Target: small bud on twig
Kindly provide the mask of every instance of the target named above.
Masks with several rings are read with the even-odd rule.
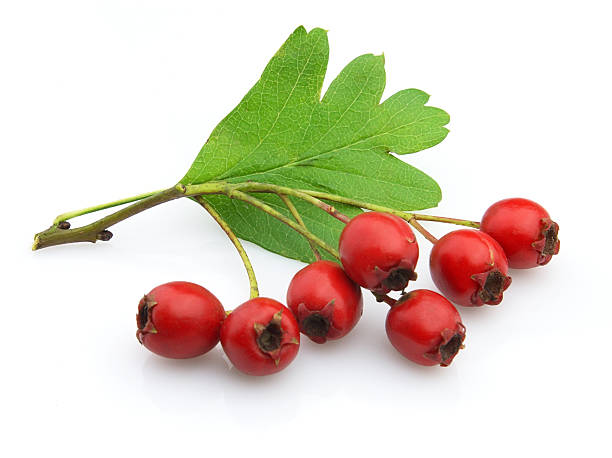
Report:
[[[111,232],[107,230],[103,230],[96,235],[97,240],[104,241],[109,241],[113,236],[112,232]]]
[[[60,221],[57,226],[59,229],[66,230],[70,228],[71,226],[71,224],[67,221]]]

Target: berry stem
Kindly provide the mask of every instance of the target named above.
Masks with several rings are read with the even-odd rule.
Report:
[[[318,198],[311,195],[307,192],[286,187],[265,183],[247,182],[229,185],[231,188],[241,190],[245,192],[262,193],[275,193],[279,195],[283,194],[289,196],[293,196],[305,201],[319,208],[340,221],[346,224],[350,221],[349,217],[339,211],[334,207]]]
[[[439,240],[428,231],[419,223],[417,222],[416,218],[411,218],[411,219],[407,221],[420,233],[429,241],[433,244],[436,244]]]
[[[422,214],[413,214],[414,220],[428,221],[445,223],[458,225],[465,226],[477,229],[481,228],[480,227],[480,222],[475,221],[444,217]]]
[[[306,190],[302,190],[298,192],[315,197],[349,205],[369,210],[390,213],[398,216],[409,222],[412,219],[427,221],[432,221],[460,225],[479,229],[480,223],[474,221],[430,215],[413,213],[411,212],[400,211],[387,207],[341,196],[318,191]]]
[[[375,297],[378,302],[383,302],[392,307],[396,305],[397,301],[391,297],[385,294],[381,295],[373,293]]]
[[[409,222],[411,219],[440,222],[476,228],[480,228],[480,223],[474,221],[401,211],[392,208],[329,193],[311,190],[302,190],[266,183],[246,182],[231,184],[223,182],[211,182],[200,185],[187,185],[187,195],[214,193],[218,193],[217,188],[223,184],[226,190],[238,190],[246,192],[257,192],[283,194],[297,197],[321,209],[342,222],[347,223],[351,219],[337,210],[332,206],[320,199],[323,199],[369,210],[390,213],[398,216]]]
[[[323,201],[300,191],[297,191],[291,194],[305,201],[310,203],[326,212],[333,217],[345,224],[346,224],[351,220],[348,216],[342,213],[332,206]]]
[[[293,216],[297,223],[301,225],[304,229],[308,229],[307,228],[297,209],[291,200],[290,197],[284,194],[278,194],[279,198],[281,199]],[[321,255],[317,248],[315,243],[309,239],[307,239],[316,260],[319,261],[321,260]]]
[[[195,196],[194,198],[211,216],[219,225],[227,235],[237,250],[243,263],[248,276],[250,288],[250,299],[258,297],[259,293],[258,286],[254,270],[246,252],[242,244],[238,238],[227,223],[215,209],[201,196]]]
[[[302,226],[285,216],[262,201],[250,195],[238,190],[234,189],[227,192],[228,197],[237,199],[246,202],[263,211],[273,217],[284,223],[296,231],[309,240],[313,242],[339,260],[339,252],[321,239]]]

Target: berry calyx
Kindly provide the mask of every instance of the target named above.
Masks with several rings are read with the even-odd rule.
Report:
[[[348,276],[359,285],[372,291],[377,295],[383,295],[391,291],[403,291],[411,280],[416,280],[415,266],[418,260],[419,250],[414,234],[406,221],[399,217],[388,213],[374,212],[366,212],[356,216],[348,223],[341,234],[339,244],[339,253],[342,264]]]
[[[502,247],[490,236],[478,230],[463,229],[451,232],[442,237],[433,247],[430,256],[430,270],[433,281],[441,292],[454,303],[465,306],[497,305],[503,300],[503,293],[510,285],[512,279],[508,275],[508,263]]]
[[[331,327],[331,323],[333,316],[333,309],[334,303],[332,299],[324,308],[317,312],[314,312],[302,303],[298,306],[298,322],[300,326],[300,331],[305,334],[314,341],[318,343],[324,343],[327,339],[329,331]],[[337,328],[333,327],[332,330],[337,331]]]
[[[284,332],[281,325],[282,321],[282,308],[279,311],[275,313],[270,321],[266,324],[258,322],[255,322],[253,326],[255,330],[257,337],[256,341],[258,346],[261,351],[269,355],[274,361],[277,366],[280,361],[280,353],[282,346],[288,344],[288,343],[295,344],[291,337]]]
[[[317,343],[324,343],[328,340],[335,340],[344,336],[353,329],[361,317],[363,310],[363,301],[361,291],[358,285],[351,280],[340,266],[333,262],[324,260],[315,262],[298,271],[291,281],[287,293],[287,304],[297,319],[301,332]]]
[[[159,355],[170,358],[188,358],[201,355],[212,349],[219,341],[221,325],[225,317],[224,309],[218,299],[206,289],[199,285],[188,282],[177,281],[164,284],[156,287],[143,297],[138,305],[137,324],[138,329],[136,334],[138,341],[151,351]]]
[[[386,332],[391,343],[402,355],[414,362],[422,365],[431,366],[435,365],[448,366],[462,347],[465,336],[465,328],[461,321],[461,317],[455,307],[443,296],[430,290],[420,289],[411,292],[401,297],[393,307],[388,311],[386,322]]]
[[[511,268],[525,269],[545,265],[551,260],[552,256],[558,254],[560,246],[558,235],[559,228],[558,224],[551,220],[547,211],[537,203],[523,198],[509,198],[495,203],[488,208],[483,216],[480,229],[491,236],[501,245],[505,252]]]
[[[244,303],[232,311],[225,320],[221,329],[221,343],[226,354],[234,366],[244,374],[261,376],[278,372],[288,366],[296,356],[299,348],[299,327],[291,311],[281,303],[269,298],[257,297]]]

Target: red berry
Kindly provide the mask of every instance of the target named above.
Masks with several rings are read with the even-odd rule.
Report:
[[[511,268],[525,269],[547,264],[555,254],[559,252],[560,243],[557,237],[559,226],[551,220],[547,211],[537,203],[527,199],[519,198],[510,198],[495,203],[488,208],[482,219],[481,230],[493,237],[503,248],[508,259],[508,263]]]
[[[317,343],[324,343],[328,340],[339,339],[348,333],[358,323],[363,311],[363,303],[361,289],[348,277],[340,266],[333,262],[323,260],[310,264],[296,273],[289,286],[287,294],[287,305],[297,318],[301,332]]]
[[[221,325],[225,317],[225,312],[219,300],[205,288],[193,283],[177,281],[160,285],[144,296],[139,303],[137,318],[137,339],[149,350],[159,355],[171,358],[188,358],[201,355],[212,349],[219,341]]]
[[[465,328],[461,322],[461,318],[455,307],[444,297],[437,293],[429,290],[422,289],[411,292],[402,297],[388,312],[386,322],[386,332],[391,343],[403,356],[418,364],[430,366],[435,365],[448,366],[461,348],[465,337]]]
[[[288,366],[296,356],[299,348],[299,329],[297,321],[289,309],[279,302],[269,298],[259,297],[247,301],[232,311],[226,318],[221,330],[221,343],[226,354],[235,367],[244,373],[257,376],[266,375],[278,372]]]
[[[447,298],[456,303],[465,306],[480,306],[484,304],[498,305],[503,298],[503,293],[511,283],[511,279],[508,275],[508,265],[506,257],[501,247],[492,237],[478,230],[465,229],[451,232],[442,237],[433,247],[430,256],[430,269],[432,278],[437,287]]]
[[[400,291],[406,288],[409,281],[416,279],[415,269],[419,252],[415,237],[407,222],[395,215],[377,212],[366,212],[352,218],[341,233],[339,244],[339,252],[341,261],[348,276],[362,287],[372,290],[376,295],[383,295],[392,290]]]

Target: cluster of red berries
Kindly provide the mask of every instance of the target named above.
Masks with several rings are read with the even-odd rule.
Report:
[[[430,271],[435,284],[442,294],[422,289],[403,294],[409,282],[416,279],[415,270],[419,254],[417,241],[408,223],[400,217],[388,213],[366,212],[351,219],[342,232],[339,243],[341,265],[328,261],[317,261],[300,270],[291,281],[287,294],[287,307],[274,299],[259,297],[249,300],[227,314],[215,296],[201,286],[185,282],[168,283],[155,288],[140,301],[137,318],[139,341],[156,354],[173,358],[188,358],[206,353],[220,341],[227,356],[237,369],[251,375],[265,375],[277,372],[288,366],[298,353],[301,332],[318,344],[341,338],[353,329],[362,315],[363,301],[360,287],[372,291],[378,300],[391,304],[386,321],[386,331],[391,344],[406,358],[423,365],[449,365],[463,344],[466,329],[454,304],[472,307],[500,303],[511,281],[508,268],[524,269],[546,264],[559,251],[558,226],[541,206],[527,199],[513,198],[494,203],[484,214],[479,229],[463,229],[450,232],[435,243],[430,255]],[[395,300],[386,295],[392,291],[402,291],[401,298]]]

